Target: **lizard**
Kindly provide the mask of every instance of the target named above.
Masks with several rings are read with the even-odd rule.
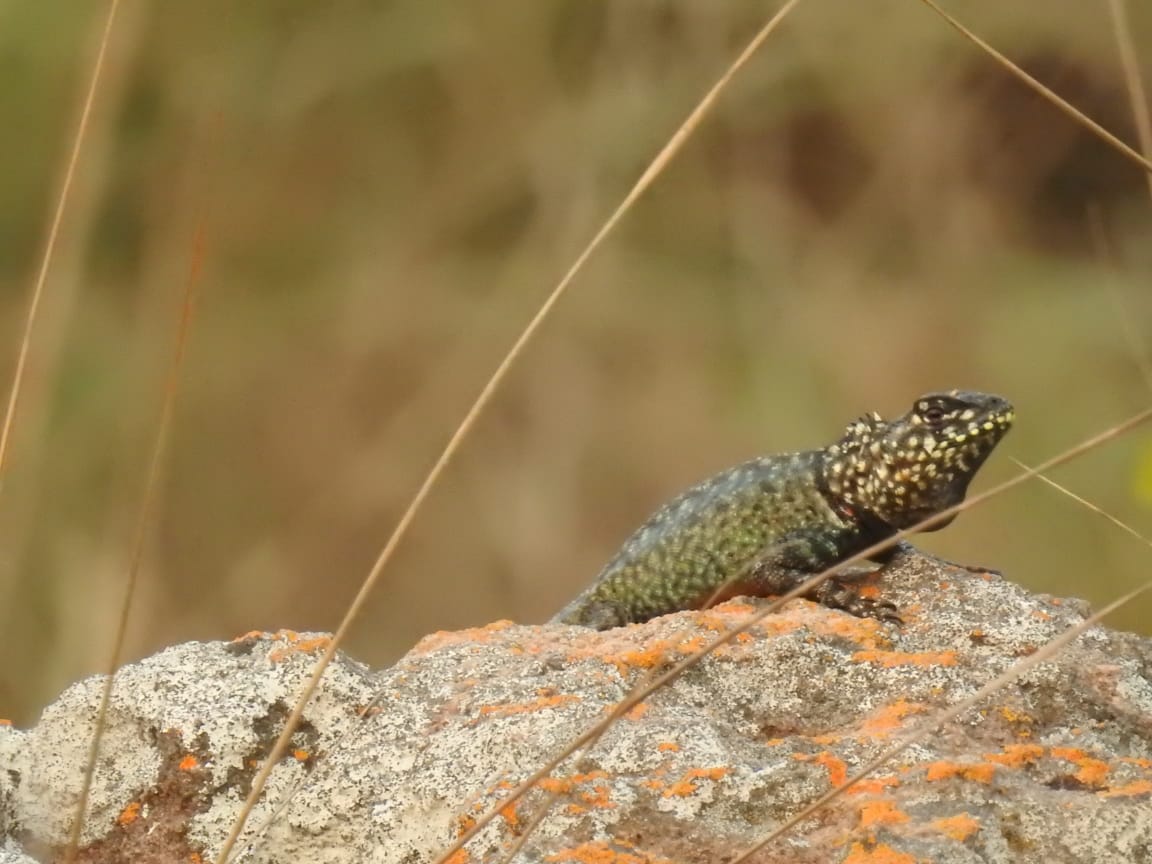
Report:
[[[974,391],[951,390],[919,396],[906,414],[889,421],[874,412],[851,423],[837,441],[821,449],[761,456],[723,471],[681,493],[656,511],[624,544],[591,584],[551,620],[603,630],[645,621],[670,612],[699,608],[737,596],[770,596],[786,593],[805,579],[964,500],[970,481],[1012,425],[1015,408],[1003,397]],[[853,577],[836,575],[819,584],[809,596],[821,604],[859,616],[900,623],[899,611],[888,601],[862,596]],[[919,552],[905,540],[870,558],[885,570],[902,555]],[[954,514],[925,530],[939,530],[954,519]]]

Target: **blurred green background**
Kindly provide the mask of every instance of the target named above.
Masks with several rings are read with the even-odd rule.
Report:
[[[521,0],[148,4],[125,0],[33,345],[30,371],[0,506],[0,714],[26,724],[62,687],[106,663],[199,216],[207,212],[201,290],[167,461],[129,631],[129,660],[183,640],[228,638],[252,629],[332,630],[438,451],[518,331],[657,150],[776,6],[732,0]],[[583,273],[529,349],[428,502],[357,626],[347,649],[372,664],[388,664],[424,633],[508,618],[540,622],[591,579],[625,536],[662,500],[705,475],[758,453],[823,445],[863,411],[902,412],[921,391],[963,386],[1000,392],[1017,403],[1019,423],[978,480],[977,489],[1016,473],[1009,455],[1034,463],[1146,406],[1152,394],[1139,369],[1152,324],[1152,206],[1142,173],[1013,80],[913,0],[830,3],[807,0],[768,42],[679,157]],[[0,6],[0,343],[4,393],[14,368],[22,319],[104,15],[103,5],[43,0]],[[1036,483],[969,513],[921,545],[949,557],[995,566],[1035,590],[1104,601],[1152,575],[1152,554],[1095,515]],[[1032,6],[979,0],[957,10],[971,27],[1127,141],[1136,136],[1106,3],[1060,0]],[[1059,471],[1056,478],[1142,530],[1152,532],[1152,432],[1138,431]],[[1152,46],[1152,5],[1130,3],[1134,42]],[[1147,603],[1116,616],[1116,625],[1152,633]]]

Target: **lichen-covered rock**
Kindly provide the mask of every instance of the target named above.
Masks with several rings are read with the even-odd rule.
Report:
[[[901,629],[796,601],[628,713],[592,750],[568,760],[537,790],[503,813],[453,861],[500,862],[546,803],[549,813],[516,856],[518,862],[720,862],[747,848],[943,705],[957,701],[1083,617],[1081,605],[1028,594],[1009,582],[916,559],[886,578],[884,593],[900,605],[906,621]],[[343,656],[333,663],[244,835],[249,862],[427,862],[519,782],[639,684],[745,618],[754,607],[739,602],[602,633],[564,626],[516,626],[504,621],[476,630],[430,635],[395,667],[376,673]],[[1152,859],[1152,642],[1097,627],[984,705],[917,745],[756,857],[760,862],[1139,864]],[[82,849],[83,861],[188,861],[215,855],[325,637],[283,633],[173,647],[118,675]],[[0,728],[0,798],[7,836],[35,855],[50,858],[67,836],[101,684],[94,678],[70,688],[28,732]]]

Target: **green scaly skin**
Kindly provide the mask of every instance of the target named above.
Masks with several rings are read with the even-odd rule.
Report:
[[[741,595],[764,596],[783,594],[813,575],[963,500],[971,479],[1013,423],[1013,406],[999,396],[967,391],[922,395],[907,414],[887,422],[874,413],[849,425],[841,439],[824,449],[760,457],[722,472],[669,501],[630,537],[593,584],[552,620],[604,630]],[[827,579],[811,595],[819,602],[860,616],[900,621],[892,604],[864,598],[844,576]],[[901,542],[872,560],[885,564],[912,547]],[[940,529],[950,518],[928,530]]]

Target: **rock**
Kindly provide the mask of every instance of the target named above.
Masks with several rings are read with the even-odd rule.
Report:
[[[906,622],[901,629],[795,601],[627,714],[590,752],[567,760],[539,790],[501,813],[453,862],[500,862],[545,802],[550,812],[517,855],[517,862],[721,862],[747,848],[943,705],[956,702],[1084,617],[1082,605],[1030,594],[999,577],[974,575],[919,557],[885,578],[884,593],[901,607]],[[333,663],[246,830],[247,862],[427,862],[511,788],[647,677],[702,646],[754,610],[749,603],[731,602],[709,611],[670,615],[647,624],[599,633],[566,626],[516,626],[509,622],[427,637],[393,668],[377,673],[341,654]],[[761,862],[809,862],[973,864],[979,862],[1152,863],[1152,641],[1095,627],[1054,661],[1040,665],[984,705],[929,737],[754,858]],[[117,678],[80,857],[81,862],[212,860],[326,637],[283,632],[246,636],[232,643],[182,644],[124,669]],[[101,686],[96,677],[66,690],[31,730],[0,729],[0,827],[9,844],[0,862],[57,855],[67,836]],[[300,787],[282,813],[272,814],[296,785]]]

